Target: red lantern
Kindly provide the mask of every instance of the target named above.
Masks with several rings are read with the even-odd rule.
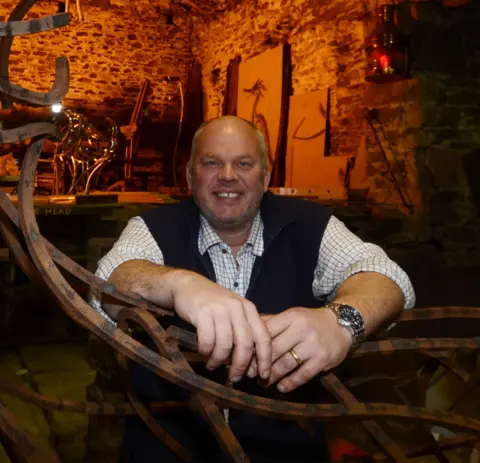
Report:
[[[407,78],[409,74],[409,65],[408,42],[406,36],[402,34],[395,23],[395,6],[391,4],[387,4],[380,7],[377,11],[377,24],[371,35],[366,39],[365,46],[367,57],[367,63],[366,80],[371,82],[382,83],[394,81]]]

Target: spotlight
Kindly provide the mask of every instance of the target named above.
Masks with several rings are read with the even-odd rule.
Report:
[[[54,103],[51,107],[51,111],[56,114],[60,113],[62,111],[63,107],[61,103]]]

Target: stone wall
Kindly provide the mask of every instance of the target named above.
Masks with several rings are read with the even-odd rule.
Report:
[[[149,98],[149,119],[159,121],[178,121],[179,101],[177,85],[164,80],[164,76],[177,75],[185,82],[188,64],[191,58],[189,24],[169,25],[164,11],[154,7],[147,2],[126,2],[122,4],[112,4],[105,10],[82,1],[84,20],[80,22],[73,1],[70,26],[44,33],[15,38],[10,61],[11,80],[33,90],[46,91],[53,83],[55,58],[61,55],[66,55],[70,63],[70,90],[64,102],[66,106],[82,109],[85,113],[113,116],[123,122],[128,122],[143,80],[150,79],[152,88]],[[25,19],[32,19],[56,13],[59,3],[46,0],[36,5]],[[10,0],[0,0],[0,20],[5,20],[18,2]]]
[[[363,131],[364,67],[363,47],[365,21],[371,18],[371,8],[364,3],[351,0],[339,0],[328,2],[314,2],[310,0],[246,0],[235,9],[210,23],[196,23],[193,47],[194,53],[203,64],[204,89],[206,97],[206,118],[211,118],[221,114],[227,67],[230,59],[239,55],[245,60],[279,43],[287,41],[291,44],[293,92],[298,94],[328,87],[330,91],[331,154],[356,154]],[[211,76],[215,70],[215,79]]]
[[[426,5],[418,7],[416,14],[418,23],[412,28],[411,39],[416,51],[417,73],[419,77],[422,114],[422,124],[415,152],[418,165],[422,166],[423,178],[422,182],[426,220],[431,229],[432,239],[443,253],[448,264],[454,266],[471,264],[476,266],[480,261],[480,221],[478,217],[480,198],[477,185],[480,174],[480,41],[477,24],[480,19],[480,7],[475,1],[469,6],[448,11],[444,9]]]

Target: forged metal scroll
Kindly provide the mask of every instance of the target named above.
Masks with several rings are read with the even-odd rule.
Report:
[[[62,14],[60,14],[39,19],[35,19],[27,21],[18,21],[0,22],[0,37],[20,36],[25,35],[34,34],[40,32],[44,32],[65,26],[69,24],[69,16],[66,12]]]
[[[18,211],[0,188],[0,207],[12,223],[21,229],[29,254],[25,252],[9,226],[3,222],[0,228],[16,259],[29,276],[45,284],[68,316],[77,323],[102,339],[115,349],[121,363],[126,366],[128,360],[138,362],[162,378],[191,392],[189,403],[200,411],[225,453],[235,462],[249,462],[248,458],[220,412],[219,407],[238,409],[281,419],[298,420],[364,421],[363,425],[379,444],[384,453],[396,461],[404,463],[412,453],[401,449],[374,420],[385,419],[414,421],[480,434],[480,420],[421,407],[404,406],[381,403],[361,403],[332,373],[320,378],[324,385],[342,404],[311,404],[274,400],[247,394],[204,378],[194,372],[179,346],[196,350],[196,338],[177,328],[169,329],[167,333],[151,313],[159,316],[172,315],[171,311],[161,309],[133,294],[118,289],[87,271],[62,253],[42,237],[34,214],[33,189],[37,165],[45,138],[61,138],[59,128],[52,124],[32,124],[7,131],[0,131],[0,143],[32,139],[21,168]],[[8,60],[13,36],[48,30],[68,24],[68,14],[19,23],[36,0],[22,0],[10,17],[10,23],[0,23],[0,35],[4,35],[0,45],[0,92],[10,98],[19,99],[32,105],[49,105],[62,99],[68,91],[69,67],[65,57],[56,58],[56,81],[48,93],[30,91],[8,82]],[[53,399],[11,385],[0,379],[1,390],[46,408],[90,414],[110,414],[121,415],[137,413],[157,436],[187,461],[192,455],[189,449],[185,449],[154,422],[150,412],[178,404],[144,404],[129,390],[131,403],[119,404],[94,404],[90,402],[72,402]],[[392,339],[384,341],[364,343],[352,358],[409,350],[435,354],[439,351],[480,350],[480,338],[461,339],[447,338],[443,339]],[[131,307],[121,310],[118,326],[100,315],[74,291],[56,264],[98,291],[113,297]],[[0,428],[16,445],[17,450],[32,461],[57,462],[58,458],[49,451],[40,447],[18,426],[8,410],[0,405]],[[480,309],[467,308],[462,310],[460,317],[454,308],[437,308],[407,313],[399,322],[429,318],[480,318]],[[158,349],[158,354],[126,334],[128,321],[134,321],[148,333]]]
[[[73,291],[54,264],[40,235],[33,211],[32,181],[41,147],[41,140],[32,144],[24,161],[19,191],[20,199],[19,203],[20,223],[30,252],[37,268],[62,305],[63,309],[76,321],[101,337],[129,358],[139,362],[160,376],[193,392],[201,393],[204,398],[212,400],[221,405],[279,418],[300,419],[304,418],[317,419],[348,420],[352,418],[363,419],[388,418],[395,419],[411,419],[428,423],[435,423],[451,428],[480,433],[480,421],[475,419],[427,409],[385,404],[377,404],[355,403],[348,406],[324,404],[298,404],[256,397],[225,387],[194,374],[188,369],[165,358],[161,359],[159,355],[132,339],[98,314]],[[168,351],[165,339],[159,338],[158,342]]]
[[[62,101],[68,91],[69,71],[69,65],[67,59],[64,57],[60,57],[56,59],[56,72],[54,86],[47,92],[37,92],[25,89],[22,87],[14,84],[3,78],[0,78],[0,92],[1,92],[11,97],[33,105],[48,106]]]
[[[0,41],[0,80],[8,84],[9,82],[9,58],[14,36],[23,34],[18,33],[29,28],[32,35],[36,26],[29,26],[30,21],[26,21],[26,26],[20,23],[29,10],[37,3],[37,0],[21,0],[12,12],[7,22],[10,26],[3,29],[4,36],[0,33],[1,40]],[[50,24],[54,28],[61,27],[69,23],[69,14],[62,14],[51,17],[43,18],[40,23],[37,20],[34,24],[40,24],[41,31],[47,31]],[[11,104],[11,100],[2,95],[2,105],[6,110]],[[68,91],[68,73],[66,85]]]

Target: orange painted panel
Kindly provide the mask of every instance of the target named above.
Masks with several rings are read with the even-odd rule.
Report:
[[[318,90],[318,91],[295,95],[290,98],[286,169],[286,186],[294,188],[319,188],[336,198],[346,196],[346,190],[344,185],[348,160],[347,156],[332,156],[325,157],[325,146],[327,119],[328,89]]]
[[[283,46],[277,46],[239,64],[239,72],[238,97],[237,104],[237,115],[254,123],[261,130],[264,135],[269,155],[269,166],[273,165],[279,134],[282,94],[283,66]]]

